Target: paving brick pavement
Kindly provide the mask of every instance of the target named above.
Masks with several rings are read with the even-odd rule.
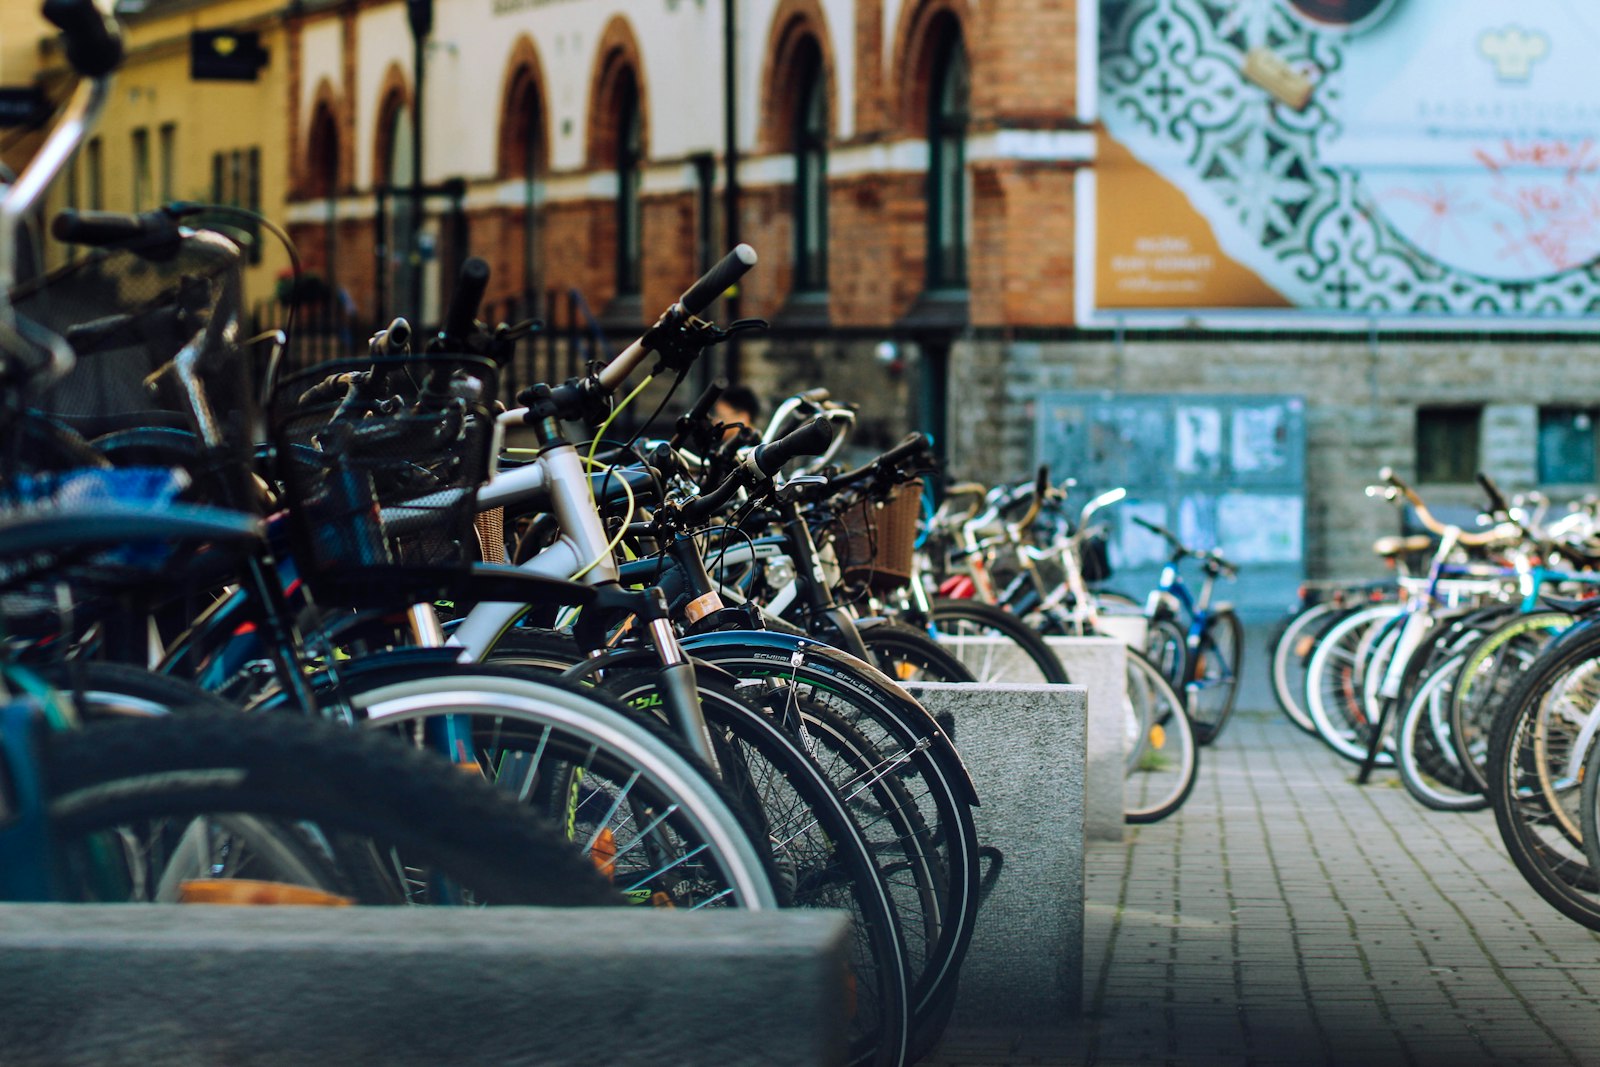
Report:
[[[1528,887],[1504,853],[1490,813],[1448,814],[1422,810],[1389,772],[1363,788],[1353,784],[1353,769],[1275,714],[1241,712],[1218,743],[1204,753],[1198,786],[1183,810],[1166,822],[1132,830],[1123,844],[1096,843],[1088,855],[1084,1014],[1077,1020],[1044,1020],[1029,1034],[953,1032],[926,1062],[937,1067],[1042,1067],[1059,1064],[1332,1064],[1362,1067],[1500,1064],[1600,1065],[1600,938],[1556,913]]]

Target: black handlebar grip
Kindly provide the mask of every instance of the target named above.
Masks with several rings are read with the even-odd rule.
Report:
[[[1033,488],[1034,499],[1042,502],[1045,494],[1049,487],[1049,465],[1041,464],[1038,468]]]
[[[692,315],[697,315],[713,301],[734,284],[757,263],[757,254],[751,245],[740,243],[682,294],[678,302]]]
[[[719,377],[711,382],[683,418],[690,424],[698,423],[707,417],[716,402],[728,386],[729,382],[725,377]]]
[[[752,459],[756,466],[769,477],[775,474],[788,462],[801,456],[816,456],[825,452],[833,440],[835,428],[830,420],[819,417],[810,420],[795,430],[772,442],[758,446],[754,451]]]
[[[927,435],[920,431],[913,431],[905,436],[902,440],[874,461],[874,465],[883,470],[925,453],[931,442]]]
[[[169,237],[176,239],[176,221],[172,215],[161,209],[135,214],[64,209],[53,218],[51,225],[51,235],[62,242],[100,247],[130,242],[144,238]]]
[[[482,257],[471,256],[462,263],[439,339],[450,347],[464,345],[471,336],[480,306],[487,288],[490,272],[489,264]]]
[[[96,78],[109,74],[119,65],[123,57],[123,41],[117,22],[93,0],[45,0],[42,10],[43,17],[60,29],[66,38],[66,56],[73,68],[82,76]]]
[[[1494,482],[1486,473],[1480,471],[1475,475],[1478,483],[1489,499],[1491,512],[1498,515],[1508,514],[1510,510],[1509,505],[1505,498]]]
[[[744,481],[743,470],[739,468],[729,475],[720,486],[708,493],[702,493],[683,504],[680,510],[680,518],[688,526],[695,526],[707,519],[719,510],[733,497]]]
[[[1160,536],[1175,545],[1181,544],[1177,536],[1163,526],[1150,522],[1136,515],[1130,517],[1134,523]]]

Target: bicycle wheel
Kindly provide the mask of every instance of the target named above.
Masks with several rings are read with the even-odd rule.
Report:
[[[568,846],[560,832],[492,788],[460,774],[445,761],[380,736],[363,734],[327,723],[283,716],[186,714],[95,722],[80,731],[44,734],[39,748],[55,852],[58,900],[176,902],[198,894],[248,900],[264,889],[281,900],[285,884],[346,896],[359,903],[445,903],[575,905],[622,904],[616,890]],[[380,855],[404,857],[404,892],[371,897],[358,894],[369,881],[342,866],[358,841]]]
[[[924,631],[901,623],[884,620],[862,627],[859,634],[879,669],[898,682],[916,681],[965,683],[978,680],[968,666]]]
[[[1363,697],[1369,644],[1384,624],[1402,610],[1398,605],[1384,604],[1358,610],[1330,626],[1313,651],[1306,673],[1306,708],[1324,742],[1341,757],[1359,763],[1365,759],[1369,731],[1375,724],[1369,719]],[[1392,765],[1392,755],[1381,751],[1378,766]]]
[[[564,827],[570,848],[597,863],[632,902],[691,909],[720,905],[762,909],[776,907],[769,854],[752,816],[715,784],[708,772],[669,737],[602,696],[504,667],[430,662],[372,664],[344,671],[339,694],[370,727],[395,729],[418,745],[438,746],[444,733],[457,763],[476,763],[482,775]]]
[[[1186,636],[1182,628],[1171,617],[1161,616],[1148,621],[1144,651],[1146,656],[1162,673],[1171,686],[1183,694],[1186,671]]]
[[[890,769],[908,800],[934,846],[945,881],[938,941],[927,950],[927,962],[913,981],[912,1014],[919,1028],[937,1007],[936,996],[955,975],[969,943],[976,915],[978,870],[976,830],[965,790],[958,785],[966,773],[937,725],[896,683],[870,665],[823,645],[761,632],[727,632],[689,637],[684,646],[696,657],[742,681],[781,687],[775,714],[783,715],[790,692],[802,714],[811,707],[827,708],[870,746],[882,767]],[[515,628],[504,633],[491,654],[497,660],[555,666],[572,662],[579,655],[570,638],[547,631]],[[771,708],[774,695],[764,690],[753,690]]]
[[[1397,733],[1395,760],[1402,782],[1414,798],[1430,809],[1444,811],[1474,811],[1488,807],[1488,801],[1481,791],[1474,788],[1456,759],[1450,732],[1449,711],[1450,698],[1467,656],[1460,652],[1429,674],[1408,700]]]
[[[1125,821],[1131,824],[1154,823],[1179,810],[1191,792],[1197,779],[1199,748],[1182,701],[1160,670],[1143,655],[1130,649],[1128,653],[1126,704],[1128,719],[1138,734],[1137,758],[1125,777],[1124,807]]]
[[[1186,696],[1188,709],[1197,743],[1208,746],[1220,736],[1236,706],[1244,638],[1242,623],[1234,613],[1226,611],[1214,615],[1207,623],[1187,670]]]
[[[1600,743],[1591,739],[1584,761],[1583,785],[1580,796],[1581,829],[1587,863],[1591,870],[1600,871]],[[1600,899],[1593,899],[1596,910],[1594,922],[1582,917],[1578,920],[1593,929],[1600,929]],[[1590,914],[1589,909],[1584,908],[1585,917]],[[1592,901],[1586,896],[1585,903]]]
[[[1460,676],[1452,691],[1448,709],[1451,739],[1459,765],[1478,792],[1485,791],[1488,783],[1486,771],[1488,739],[1494,719],[1507,700],[1523,672],[1529,668],[1554,636],[1571,625],[1574,617],[1565,612],[1534,612],[1510,619],[1483,636],[1467,652]]]
[[[838,748],[824,743],[838,734],[836,724],[824,724],[817,708],[808,712],[810,755],[728,682],[703,670],[696,683],[727,787],[758,813],[772,852],[785,906],[841,909],[851,915],[850,967],[854,997],[850,1057],[851,1063],[899,1063],[905,1060],[910,1023],[909,981],[924,971],[939,931],[943,876],[925,827],[907,823],[917,818],[914,805],[898,803],[866,777],[875,763],[838,766]],[[646,714],[661,708],[658,675],[650,670],[607,669],[602,688]],[[827,750],[833,775],[824,775],[814,756]]]
[[[1275,636],[1270,647],[1270,674],[1274,695],[1281,710],[1294,725],[1309,734],[1316,736],[1316,727],[1305,707],[1306,666],[1318,640],[1326,630],[1346,609],[1332,601],[1323,601],[1293,615]]]
[[[1583,768],[1600,719],[1600,640],[1591,638],[1557,646],[1525,672],[1491,727],[1486,765],[1489,801],[1502,839],[1519,871],[1535,890],[1559,911],[1592,928],[1600,929],[1600,883],[1584,849],[1581,812]]]
[[[881,767],[892,770],[920,818],[946,875],[945,904],[938,943],[930,949],[928,963],[914,990],[913,1017],[925,1018],[937,992],[957,970],[969,944],[976,915],[979,868],[976,829],[971,806],[970,783],[954,749],[936,722],[897,685],[870,665],[825,646],[791,642],[770,634],[733,632],[687,638],[684,646],[694,655],[742,680],[783,685],[779,695],[789,692],[830,710],[871,745]]]
[[[929,630],[941,646],[955,654],[977,680],[985,682],[1046,683],[1064,684],[1069,681],[1067,671],[1043,637],[1015,615],[995,606],[971,600],[934,598],[928,620]]]

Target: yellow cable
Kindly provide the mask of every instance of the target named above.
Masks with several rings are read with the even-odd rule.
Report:
[[[628,394],[612,411],[597,430],[586,459],[592,465],[599,444],[611,424],[620,412],[630,404],[650,383],[655,375],[651,374],[646,376],[633,391]]]

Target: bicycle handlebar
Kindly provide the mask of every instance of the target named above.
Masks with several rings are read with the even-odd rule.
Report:
[[[757,261],[756,251],[749,245],[741,243],[729,252],[679,297],[679,301],[690,315],[699,315],[709,304],[737,282]]]
[[[1506,539],[1504,534],[1497,529],[1481,533],[1470,533],[1441,522],[1433,515],[1416,491],[1398,477],[1392,468],[1386,467],[1380,471],[1380,478],[1397,490],[1415,511],[1419,522],[1428,530],[1441,537],[1450,536],[1452,529],[1455,542],[1466,547],[1483,547]]]
[[[757,263],[757,254],[749,244],[740,244],[694,283],[662,317],[664,321],[678,309],[690,316],[697,315],[714,299],[737,281]],[[615,391],[651,351],[648,331],[598,372],[596,377],[601,388],[608,392]]]
[[[688,526],[697,526],[722,508],[740,488],[772,476],[786,463],[798,457],[820,454],[832,442],[833,427],[824,419],[815,418],[779,440],[758,446],[728,476],[716,489],[698,495],[683,503],[678,510],[679,518]]]
[[[490,276],[490,266],[481,257],[471,256],[463,262],[459,271],[443,326],[433,343],[443,350],[461,350],[473,336],[479,307],[486,291]]]
[[[120,64],[124,53],[123,41],[117,21],[92,0],[44,0],[42,16],[60,29],[67,39],[65,52],[69,63],[82,76],[96,78],[109,74]]]
[[[52,236],[63,242],[101,248],[110,247],[126,248],[146,259],[157,260],[167,258],[177,251],[183,236],[177,220],[199,213],[199,205],[172,204],[138,214],[64,209],[53,218],[50,227]]]
[[[1489,499],[1491,514],[1509,516],[1510,512],[1510,506],[1496,484],[1485,472],[1479,471],[1476,475],[1476,480]]]
[[[921,431],[913,431],[905,436],[900,442],[873,460],[853,470],[839,474],[829,480],[827,488],[828,492],[837,492],[869,478],[893,469],[925,453],[930,443],[928,436]]]

